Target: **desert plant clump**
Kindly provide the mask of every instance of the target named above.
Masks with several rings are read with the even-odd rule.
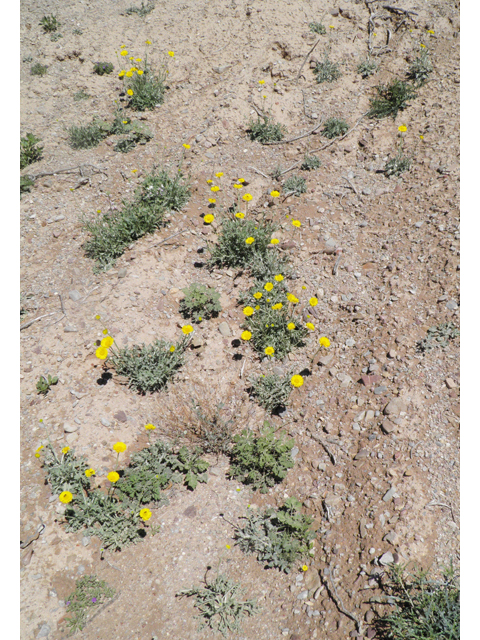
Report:
[[[263,144],[271,142],[280,141],[284,138],[287,129],[282,125],[273,121],[272,117],[268,115],[258,116],[256,120],[249,120],[247,131],[252,141],[257,141]]]
[[[382,118],[391,116],[395,118],[399,111],[403,111],[408,105],[408,101],[418,97],[413,88],[408,82],[397,79],[392,81],[389,85],[380,85],[375,88],[377,96],[370,99],[370,109],[367,115],[371,118]]]
[[[42,28],[45,33],[55,32],[59,29],[60,25],[57,20],[56,16],[51,15],[49,16],[44,16],[41,20],[39,24]]]
[[[21,170],[39,160],[42,158],[43,147],[38,144],[42,141],[31,133],[27,133],[25,137],[20,139],[20,168]]]
[[[87,99],[91,97],[91,96],[82,89],[74,94],[74,96],[73,96],[75,101],[79,101]]]
[[[41,375],[36,385],[37,393],[45,395],[50,391],[51,386],[58,384],[58,377],[54,376],[53,378],[49,373],[47,377]]]
[[[284,184],[284,188],[285,194],[299,196],[307,191],[306,182],[305,178],[298,176],[291,176],[286,180]]]
[[[319,158],[315,155],[311,155],[307,153],[304,157],[302,164],[299,169],[306,171],[310,171],[318,168],[321,166],[321,162]]]
[[[288,470],[295,465],[291,453],[295,443],[294,439],[286,440],[282,434],[279,438],[275,437],[274,428],[265,423],[264,428],[259,436],[254,436],[251,431],[244,430],[241,434],[234,437],[234,445],[230,455],[230,463],[229,476],[247,485],[251,485],[253,490],[257,490],[261,493],[267,493],[269,488],[280,482],[286,477]]]
[[[142,394],[155,392],[165,388],[178,370],[184,364],[185,352],[190,340],[187,335],[174,345],[163,340],[156,340],[150,345],[136,345],[130,348],[129,347],[113,349],[108,353],[108,361],[115,369],[118,375],[128,378],[128,386],[135,389]]]
[[[150,233],[154,233],[158,229],[165,225],[165,213],[169,210],[175,211],[181,209],[188,201],[190,193],[189,186],[181,171],[177,171],[172,179],[167,170],[154,168],[152,172],[148,174],[142,184],[136,191],[134,200],[129,203],[124,201],[122,210],[111,214],[107,213],[90,220],[83,218],[84,229],[91,235],[84,244],[85,254],[96,261],[96,269],[106,270],[115,263],[115,259],[122,255],[130,243]]]
[[[101,76],[111,74],[113,71],[114,67],[112,63],[102,62],[95,62],[94,65],[93,72],[96,74]]]
[[[392,638],[396,640],[430,639],[441,640],[460,640],[460,588],[453,567],[444,570],[442,579],[436,580],[430,578],[427,572],[420,570],[415,570],[409,573],[404,565],[390,565],[387,579],[383,581],[382,588],[388,597],[392,599],[395,606],[395,610],[383,617],[377,618],[373,623],[377,636],[386,640]]]
[[[425,338],[417,342],[417,351],[422,352],[429,352],[438,347],[446,348],[448,345],[450,340],[453,340],[459,336],[460,332],[452,322],[443,323],[430,327]]]
[[[67,447],[63,450],[61,455],[57,455],[56,451],[50,443],[39,448],[44,450],[44,456],[43,465],[46,470],[48,481],[51,487],[53,494],[60,494],[65,491],[70,491],[72,494],[81,493],[90,487],[90,481],[85,474],[87,463],[84,456],[77,458],[72,450]]]
[[[331,83],[339,79],[342,75],[338,64],[330,61],[327,53],[324,58],[323,62],[318,62],[316,66],[313,71],[316,77],[317,83],[321,83],[326,82]]]
[[[363,61],[357,66],[357,73],[361,75],[364,79],[372,75],[377,71],[378,67],[378,63],[368,58]]]
[[[94,120],[89,125],[81,126],[72,125],[68,130],[68,144],[74,149],[86,149],[96,147],[104,139],[108,136],[108,131],[99,120]]]
[[[419,56],[413,61],[409,67],[407,74],[407,78],[413,81],[415,86],[420,87],[425,84],[433,70],[433,67],[429,57],[428,51],[426,49],[421,51]]]
[[[219,631],[225,638],[228,631],[239,631],[242,619],[246,616],[252,616],[259,610],[255,600],[240,600],[244,595],[246,591],[241,585],[233,582],[220,573],[210,584],[205,578],[205,587],[194,587],[178,592],[176,596],[195,597],[195,605],[200,613],[194,617],[201,620],[199,630],[208,627],[215,631]]]
[[[400,149],[396,156],[387,161],[386,166],[385,164],[384,172],[387,177],[391,177],[393,176],[397,177],[410,169],[411,159],[403,154],[403,153]]]
[[[290,380],[292,375],[281,376],[277,374],[271,374],[269,375],[261,375],[250,380],[251,388],[251,395],[255,398],[259,405],[263,407],[268,412],[272,413],[285,406],[291,393],[292,388]]]
[[[48,66],[46,65],[42,65],[41,63],[37,62],[31,67],[30,72],[30,74],[33,75],[42,77],[47,74]]]
[[[136,111],[154,110],[156,106],[161,105],[164,100],[164,95],[166,88],[166,71],[155,72],[152,67],[145,65],[142,75],[135,73],[126,81],[127,93],[130,97],[128,104],[130,108]]]
[[[51,34],[50,39],[52,42],[56,42],[60,39],[64,37],[63,36],[61,33],[57,32]]]
[[[328,139],[333,139],[340,136],[344,135],[349,130],[348,124],[344,120],[333,117],[327,120],[324,124],[322,135]]]
[[[155,6],[155,0],[148,0],[146,4],[142,1],[140,7],[133,6],[127,9],[125,12],[126,15],[131,15],[136,14],[140,16],[140,17],[144,17],[154,10]]]
[[[268,567],[278,568],[286,573],[290,571],[295,562],[309,553],[315,534],[311,527],[314,518],[301,513],[301,502],[290,496],[279,510],[271,508],[261,513],[252,512],[246,519],[244,528],[236,527],[235,538],[240,549],[247,554],[255,554],[258,561],[264,563]]]
[[[326,34],[326,30],[325,26],[321,23],[317,22],[313,22],[309,24],[309,28],[312,33],[316,33],[321,35],[325,35]]]
[[[75,28],[74,30],[73,28],[72,34],[77,35],[83,35],[83,30],[79,28]]]
[[[267,222],[262,224],[255,221],[235,218],[224,218],[221,222],[221,228],[218,237],[218,244],[209,247],[210,256],[209,264],[230,267],[241,267],[248,268],[252,259],[253,254],[259,254],[263,257],[267,254],[272,235],[276,228],[274,224]]]
[[[204,319],[208,319],[212,317],[216,317],[222,309],[221,305],[219,301],[221,295],[213,288],[202,284],[194,283],[182,290],[184,294],[184,298],[180,302],[179,310],[184,318],[191,318],[193,322],[198,323]]]
[[[116,594],[115,589],[111,588],[106,582],[93,575],[86,575],[76,581],[75,590],[68,597],[65,602],[67,613],[70,617],[66,618],[66,623],[72,633],[82,630],[87,623],[99,608],[102,605],[109,601]]]
[[[35,179],[31,176],[25,175],[27,176],[21,176],[20,179],[20,196],[23,194],[28,193],[31,191],[31,187],[35,184]]]

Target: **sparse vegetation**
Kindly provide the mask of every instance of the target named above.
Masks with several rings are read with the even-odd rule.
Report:
[[[394,176],[398,177],[399,176],[410,169],[411,159],[403,154],[403,153],[400,149],[396,156],[387,161],[384,170],[385,175],[389,177]]]
[[[326,33],[326,29],[324,25],[318,22],[313,22],[309,24],[309,28],[311,32],[316,33],[321,35],[325,35]]]
[[[31,133],[27,133],[25,137],[20,139],[20,168],[21,170],[39,160],[42,158],[43,147],[38,144],[42,141]]]
[[[361,75],[364,79],[372,75],[377,71],[378,67],[378,63],[368,58],[363,61],[357,66],[357,73]]]
[[[459,336],[460,332],[452,322],[443,323],[430,327],[425,338],[417,342],[417,350],[420,352],[429,352],[438,347],[446,348],[451,340],[453,340]]]
[[[60,25],[57,20],[56,16],[51,15],[49,16],[44,16],[41,20],[39,24],[42,28],[45,33],[55,32],[59,29]]]
[[[82,630],[88,621],[99,608],[115,595],[115,589],[109,587],[107,583],[93,575],[88,575],[77,580],[75,590],[68,597],[65,602],[67,609],[67,614],[71,615],[66,619],[66,623],[72,634]]]
[[[75,101],[79,101],[87,99],[91,97],[91,96],[82,89],[74,94],[74,99]]]
[[[263,407],[268,412],[272,413],[285,406],[291,393],[292,387],[290,382],[291,374],[283,376],[276,374],[262,375],[251,379],[251,393],[256,399],[259,405]]]
[[[334,117],[327,120],[324,124],[322,132],[323,136],[329,139],[333,139],[340,136],[344,135],[349,130],[348,124],[344,120],[340,119]]]
[[[166,78],[166,70],[156,73],[150,66],[145,66],[142,74],[134,73],[132,77],[126,82],[127,92],[132,90],[133,94],[129,98],[128,106],[136,111],[154,110],[156,106],[161,105],[164,100],[164,95],[166,88],[165,84]]]
[[[32,66],[30,70],[31,75],[33,75],[42,77],[47,74],[48,66],[46,65],[42,65],[42,64],[38,62],[33,65]]]
[[[186,318],[190,318],[197,323],[205,319],[217,316],[222,309],[219,300],[221,295],[213,288],[198,283],[194,283],[182,290],[185,296],[180,302],[179,312]]]
[[[399,111],[403,111],[408,105],[408,101],[416,98],[416,94],[412,86],[407,82],[396,79],[388,85],[380,85],[375,88],[377,96],[370,100],[370,109],[367,115],[371,118],[382,118],[391,116],[395,118]]]
[[[247,131],[252,141],[257,141],[263,144],[270,142],[283,140],[287,129],[279,123],[274,122],[271,116],[266,115],[261,117],[259,115],[256,120],[249,120]]]
[[[131,15],[136,14],[140,16],[140,17],[144,17],[154,10],[155,6],[155,0],[148,0],[146,4],[142,1],[140,7],[133,6],[127,9],[125,12],[126,15]]]
[[[49,373],[48,376],[40,376],[39,380],[38,380],[36,385],[37,393],[45,395],[49,392],[52,385],[56,385],[58,382],[58,377],[54,376],[53,378]]]
[[[306,181],[303,177],[299,176],[291,176],[286,180],[284,184],[284,188],[285,194],[299,196],[307,191]]]
[[[316,66],[313,71],[316,77],[317,83],[321,83],[326,82],[331,83],[339,79],[342,75],[338,64],[330,61],[327,54],[325,54],[323,62],[318,62]]]
[[[413,81],[415,86],[420,87],[424,85],[427,81],[429,76],[433,71],[433,67],[429,57],[428,51],[426,49],[421,51],[419,56],[415,59],[408,69],[407,78]]]
[[[35,180],[31,176],[25,175],[27,176],[21,176],[20,179],[20,195],[27,193],[31,191],[31,187],[35,184]]]
[[[52,42],[56,42],[60,39],[63,38],[63,35],[57,32],[52,34],[51,33],[50,39]]]
[[[319,158],[315,155],[311,155],[307,153],[304,157],[303,163],[300,167],[301,170],[308,171],[315,170],[321,166],[321,162]]]
[[[95,62],[94,65],[93,72],[101,76],[111,74],[113,71],[114,67],[112,63],[102,62]]]
[[[95,147],[110,134],[102,121],[95,120],[88,125],[80,126],[72,125],[68,130],[68,142],[73,149],[86,149]]]

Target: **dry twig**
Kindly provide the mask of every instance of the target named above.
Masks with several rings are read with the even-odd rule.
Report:
[[[21,331],[32,325],[35,322],[41,319],[55,314],[55,312],[51,312],[53,313],[45,314],[43,315],[33,319],[21,325],[20,326],[20,331]]]
[[[318,44],[320,42],[321,38],[319,38],[310,50],[305,57],[303,62],[297,75],[295,79],[295,83],[297,83],[300,76],[302,70],[310,54],[311,54]]]
[[[334,602],[340,612],[355,622],[357,630],[359,634],[363,635],[362,625],[358,618],[353,614],[346,610],[337,592],[336,587],[333,581],[330,577],[331,571],[331,567],[328,574],[325,569],[322,573],[323,581],[331,598]]]

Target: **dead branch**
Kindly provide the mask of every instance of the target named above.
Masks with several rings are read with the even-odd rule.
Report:
[[[310,131],[306,133],[291,139],[287,140],[275,141],[262,143],[265,145],[274,145],[285,144],[293,142],[308,136],[312,134],[318,130],[323,123],[323,118],[317,126],[316,124],[316,127]]]
[[[20,326],[20,331],[24,330],[25,329],[32,325],[33,323],[41,319],[55,314],[55,312],[51,312],[53,313],[46,314],[33,319],[21,325]]]
[[[32,179],[36,179],[48,176],[56,175],[62,173],[74,173],[78,171],[83,178],[83,167],[91,167],[95,173],[101,173],[108,177],[108,174],[101,169],[93,165],[89,164],[82,164],[74,167],[60,169],[50,172],[44,172],[34,175],[28,174]]]
[[[331,567],[328,573],[325,569],[322,573],[323,581],[331,598],[334,602],[340,612],[355,622],[358,633],[363,634],[362,624],[357,617],[353,614],[346,610],[337,592],[336,587],[333,580],[330,576],[331,572]]]
[[[253,170],[257,173],[261,175],[269,180],[271,179],[271,178],[259,170],[252,166],[248,167],[248,168]]]
[[[310,54],[311,54],[318,44],[320,42],[321,38],[319,38],[310,50],[305,57],[303,62],[297,75],[294,82],[297,83],[304,66]]]

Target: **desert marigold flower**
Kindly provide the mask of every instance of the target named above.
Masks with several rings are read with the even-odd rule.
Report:
[[[128,121],[127,120],[123,120],[122,123],[124,124],[128,124]]]
[[[235,215],[235,217],[239,219],[243,219],[245,218],[245,214],[241,212],[237,212]]]
[[[237,189],[239,189],[243,188],[243,185],[241,184],[234,184],[233,187]]]
[[[136,62],[139,62],[143,60],[140,58],[135,59]]]
[[[118,77],[123,77],[125,74],[126,73],[125,70],[121,70],[118,75],[120,76]]]
[[[259,298],[260,300],[263,294],[261,292],[257,292],[253,294],[253,297],[258,300]]]
[[[62,448],[62,454],[66,454],[70,451],[70,447],[68,446],[66,446]]]
[[[212,192],[218,192],[220,189],[220,187],[218,186],[212,186],[211,189]]]
[[[126,50],[122,50],[124,51],[121,51],[120,55],[125,57],[126,56],[128,55],[128,51]]]
[[[296,327],[296,325],[292,322],[291,322],[287,325],[287,329],[290,330],[290,331],[295,329]]]
[[[153,424],[149,423],[146,426],[145,424],[145,429],[148,430],[155,430],[156,428]]]
[[[428,33],[433,35],[435,32],[434,30],[427,30],[427,34]]]
[[[73,496],[71,492],[67,491],[63,491],[59,496],[59,500],[64,504],[67,504],[71,502],[73,498]]]
[[[139,513],[140,517],[143,521],[147,521],[151,518],[152,514],[152,512],[147,508],[143,508],[145,509],[141,509]]]
[[[230,550],[229,549],[232,547],[228,544],[226,544],[226,549]]]
[[[105,328],[102,332],[105,336],[106,335],[108,334],[108,329]]]
[[[91,477],[91,476],[95,475],[95,470],[92,468],[90,468],[85,470],[85,474],[87,478]]]
[[[175,351],[175,346],[172,345],[169,350],[171,354],[172,353]]]
[[[95,353],[97,358],[104,360],[107,358],[108,354],[108,349],[102,346],[100,346],[96,351]]]
[[[407,130],[407,126],[405,125],[401,125],[398,127],[398,131],[401,132],[406,132]]]
[[[273,347],[267,347],[265,350],[265,354],[268,355],[273,355],[275,351]]]
[[[300,301],[299,300],[297,297],[290,293],[288,293],[287,296],[287,298],[291,303],[296,304]]]
[[[423,140],[424,138],[424,136],[422,135],[420,135],[420,139]]]
[[[239,178],[238,181],[240,183],[244,183],[245,181],[245,179],[241,178]]]
[[[254,243],[255,239],[252,237],[250,237],[245,240],[246,244],[250,245]]]
[[[147,45],[151,45],[152,44],[150,40],[146,40],[146,42],[145,42]]]
[[[114,446],[113,444],[113,450],[118,453],[124,452],[127,448],[127,446],[125,443],[121,442],[117,442]]]
[[[315,306],[318,304],[318,299],[315,297],[311,297],[309,301],[310,306],[314,307]]]
[[[173,51],[169,51],[168,54],[170,57],[174,57],[174,55],[175,55]]]
[[[249,316],[253,315],[254,311],[254,310],[252,307],[248,306],[243,309],[243,311],[244,315]]]
[[[144,71],[140,69],[138,71],[137,69],[137,74],[141,76],[142,74],[143,76]]]
[[[330,342],[328,338],[323,336],[319,339],[319,344],[327,348],[330,346]]]
[[[270,242],[271,244],[275,245],[279,243],[279,240],[276,238],[272,238]]]
[[[213,180],[209,179],[205,182],[207,182],[207,184],[209,184],[213,183]]]
[[[277,282],[280,282],[284,280],[284,279],[283,275],[279,274],[277,275],[275,275],[274,278]]]
[[[133,96],[134,93],[133,90],[129,89],[128,88],[127,93],[129,96]]]
[[[185,143],[182,145],[185,149],[189,150],[187,149],[190,149],[190,145]]]
[[[264,288],[266,291],[270,291],[272,290],[274,286],[271,282],[267,282],[264,286]]]
[[[281,303],[277,303],[272,306],[272,310],[281,310],[283,306],[283,304]]]
[[[110,336],[106,336],[106,337],[102,339],[101,344],[102,347],[109,348],[114,342],[113,338]]]
[[[291,384],[295,387],[297,387],[297,388],[302,386],[304,381],[302,376],[297,374],[297,375],[292,376],[291,380]]]
[[[209,224],[213,222],[214,220],[214,216],[211,214],[206,214],[203,219],[206,224]]]
[[[117,472],[113,471],[108,473],[107,478],[111,483],[116,483],[120,478],[119,474]]]
[[[251,194],[247,193],[245,193],[242,197],[243,200],[249,202],[247,201],[251,201],[253,198],[253,196]]]
[[[134,60],[134,56],[130,56],[129,59],[130,60]]]
[[[193,327],[190,325],[186,325],[182,327],[182,332],[186,335],[190,334],[193,331]]]
[[[292,220],[292,225],[297,228],[299,228],[301,226],[301,222],[298,220]]]
[[[259,304],[258,306],[257,304],[255,307],[255,310],[259,310],[260,308]]]
[[[222,177],[224,175],[223,172],[218,172],[214,174],[216,175],[214,176],[218,177]]]
[[[421,42],[420,47],[425,48],[427,47],[422,43]]]
[[[130,70],[128,71],[127,71],[125,75],[127,76],[125,77],[129,77],[129,78],[133,76],[133,72]]]
[[[260,80],[258,81],[260,85],[263,85],[265,82],[265,80]]]
[[[280,193],[278,191],[274,190],[270,192],[270,195],[274,198],[279,197],[280,195]]]
[[[251,339],[252,335],[250,331],[243,331],[241,335],[242,340],[243,340],[247,341]]]
[[[306,572],[308,570],[308,566],[307,565],[303,565],[302,567],[302,571]]]
[[[208,199],[209,203],[214,204],[216,203],[216,199],[214,198],[210,198]]]
[[[307,324],[306,322],[306,327],[311,330],[313,331],[315,328],[313,324],[309,322]]]

